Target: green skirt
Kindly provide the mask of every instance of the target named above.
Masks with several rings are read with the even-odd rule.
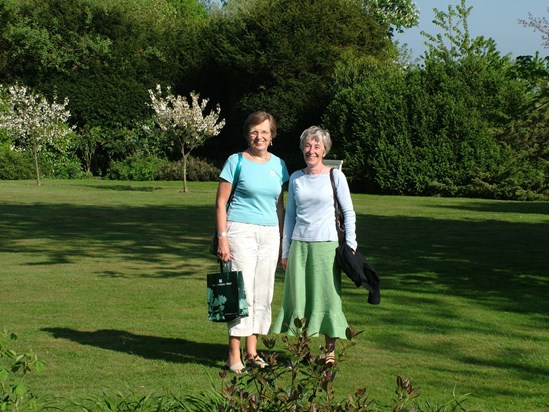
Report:
[[[348,326],[342,307],[341,294],[341,272],[335,262],[335,251],[339,242],[306,242],[293,240],[291,244],[285,278],[283,301],[281,310],[271,330],[272,333],[287,333],[292,336],[298,334],[302,331],[294,326],[294,319],[306,318],[306,331],[310,336],[323,335],[333,338],[346,339],[345,332]]]

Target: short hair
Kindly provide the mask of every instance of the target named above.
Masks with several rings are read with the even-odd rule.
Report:
[[[317,142],[322,142],[323,146],[324,144],[325,151],[324,155],[326,155],[330,152],[332,145],[330,134],[328,131],[317,126],[311,126],[303,131],[300,138],[300,147],[303,152],[304,147],[307,140],[312,139]]]
[[[276,122],[273,115],[269,113],[261,111],[257,111],[249,115],[245,121],[243,129],[245,138],[248,138],[251,127],[262,123],[268,119],[270,123],[271,134],[271,138],[274,139],[277,133],[277,127]]]

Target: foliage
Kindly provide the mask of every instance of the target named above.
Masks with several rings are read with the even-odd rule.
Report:
[[[110,167],[107,173],[106,177],[113,180],[126,180],[149,181],[155,180],[163,166],[166,164],[166,161],[153,157],[144,157],[136,156],[134,157],[129,157],[122,161],[117,161],[111,162]]]
[[[206,139],[218,135],[225,124],[225,119],[219,119],[221,109],[218,103],[215,109],[206,114],[205,111],[209,101],[207,98],[200,101],[200,95],[194,92],[190,93],[191,101],[190,105],[187,99],[179,95],[175,96],[171,93],[171,89],[168,87],[167,96],[163,98],[161,86],[157,84],[156,93],[149,89],[151,104],[154,111],[154,118],[160,128],[169,138],[173,138],[180,148],[182,157],[183,171],[184,193],[188,192],[187,183],[187,164],[188,158],[192,150],[202,145]]]
[[[13,135],[15,148],[21,150],[31,150],[34,156],[37,185],[40,185],[40,172],[38,158],[40,152],[49,146],[55,147],[63,153],[67,146],[67,136],[71,133],[71,129],[66,123],[71,114],[66,108],[68,101],[67,97],[62,104],[55,101],[51,103],[42,95],[34,93],[24,86],[15,85],[7,88],[7,98],[8,112],[0,112],[0,127]]]
[[[131,394],[126,394],[120,391],[114,393],[104,392],[100,395],[87,397],[86,399],[80,400],[76,400],[72,402],[78,409],[84,412],[106,411],[113,412],[132,412],[136,411],[145,412],[149,411],[162,412],[174,412],[183,410],[178,402],[170,397],[149,395],[142,396]]]
[[[221,392],[227,404],[219,409],[225,411],[347,411],[372,411],[365,389],[358,389],[355,394],[349,396],[343,401],[336,400],[333,384],[337,374],[337,366],[326,361],[328,349],[321,347],[319,354],[314,354],[311,348],[311,340],[306,331],[306,319],[295,319],[294,324],[296,338],[292,339],[286,336],[281,337],[286,350],[285,357],[277,352],[270,352],[265,356],[268,366],[264,369],[250,368],[246,374],[230,376],[226,372],[221,374],[224,382]],[[352,340],[357,334],[351,328],[347,328],[347,338],[351,340],[348,345],[341,341],[342,346],[337,357],[337,362],[342,361],[348,348],[354,345]],[[276,340],[264,338],[263,342],[268,349],[274,348]]]
[[[373,190],[385,193],[412,194],[458,194],[458,188],[469,184],[473,178],[491,172],[500,160],[498,146],[490,137],[487,126],[473,104],[469,89],[464,87],[464,83],[447,74],[448,66],[432,65],[424,72],[413,70],[404,73],[396,68],[376,67],[366,61],[360,72],[362,77],[361,81],[341,89],[336,95],[327,112],[326,123],[333,134],[339,150],[343,152],[347,174],[355,190]]]
[[[31,155],[28,153],[11,150],[11,148],[7,146],[0,146],[0,180],[32,179],[34,175],[34,163]]]
[[[391,409],[395,412],[403,412],[407,411],[407,405],[416,399],[420,394],[420,387],[413,388],[411,383],[409,379],[398,376],[397,379],[397,388],[395,392],[396,396],[394,400],[393,409]],[[411,410],[415,411],[415,408]]]
[[[77,152],[82,160],[87,175],[105,176],[113,162],[123,162],[127,159],[150,158],[165,159],[171,154],[170,142],[157,130],[151,127],[153,123],[149,121],[140,124],[133,128],[86,127],[80,130],[75,143]]]
[[[429,50],[425,54],[423,67],[411,67],[406,70],[397,65],[382,64],[375,60],[345,56],[335,70],[334,97],[325,114],[324,121],[334,138],[334,153],[345,159],[345,168],[354,190],[381,193],[525,199],[543,198],[547,192],[546,166],[540,164],[540,158],[526,154],[535,147],[542,148],[547,135],[540,133],[538,138],[527,142],[523,139],[523,148],[519,151],[518,140],[505,134],[506,127],[525,118],[525,113],[530,113],[533,102],[542,97],[548,71],[534,62],[530,67],[524,61],[522,67],[513,64],[507,56],[500,56],[492,40],[480,37],[471,40],[467,27],[467,18],[471,10],[463,0],[461,6],[449,7],[448,13],[436,11],[436,22],[446,31],[435,37],[427,35],[431,42]],[[537,111],[536,123],[543,129],[545,124],[540,117],[543,111]],[[527,130],[536,130],[532,123]]]
[[[193,395],[184,400],[184,404],[191,405],[186,411],[216,410],[226,412],[270,412],[296,411],[339,412],[353,411],[376,412],[389,409],[378,406],[375,401],[368,399],[366,388],[359,388],[341,400],[336,399],[333,383],[337,375],[339,363],[345,361],[345,352],[355,344],[354,339],[358,334],[350,326],[346,332],[348,341],[341,340],[335,363],[326,362],[326,357],[329,351],[321,345],[319,353],[315,354],[311,347],[312,341],[305,328],[306,319],[294,319],[295,337],[282,336],[285,352],[275,351],[276,339],[264,337],[263,342],[268,351],[264,356],[269,365],[264,368],[249,366],[241,375],[234,375],[224,371],[220,373],[223,383],[220,391],[201,392],[200,396]],[[418,412],[429,409],[418,408],[416,399],[419,395],[419,388],[413,388],[411,382],[398,376],[396,381],[397,386],[391,409],[394,412]],[[465,411],[462,405],[466,396],[457,401],[454,395],[454,400],[446,402],[447,409],[437,409],[450,411],[452,406],[458,405]]]
[[[188,167],[189,169],[187,177],[189,181],[202,181],[206,182],[217,181],[219,177],[220,169],[211,164],[206,160],[191,156],[188,157]],[[156,175],[157,180],[182,180],[183,176],[183,166],[181,160],[164,164],[158,172],[157,177]]]
[[[518,58],[514,66],[516,78],[527,83],[530,91],[528,95],[529,99],[518,117],[511,120],[501,131],[500,138],[515,153],[516,167],[506,178],[519,179],[525,175],[529,175],[530,189],[537,192],[549,193],[549,77],[549,57],[541,59],[537,53],[535,56],[522,56]]]
[[[143,75],[149,82],[159,74],[166,75],[166,69],[172,71],[176,67],[180,53],[168,54],[180,46],[177,42],[181,31],[177,24],[206,18],[205,12],[198,2],[188,0],[175,2],[162,0],[114,2],[106,0],[44,0],[7,0],[4,12],[8,23],[4,34],[6,43],[15,51],[11,57],[12,71],[22,76],[36,75],[40,81],[46,76],[79,72],[84,74],[91,70],[102,68],[109,69],[111,73]],[[24,68],[27,58],[38,58],[33,68]]]
[[[375,16],[384,24],[389,24],[395,27],[398,32],[402,32],[402,28],[409,28],[413,27],[419,23],[419,13],[415,4],[412,0],[367,0],[363,2],[366,9],[372,10]]]
[[[146,105],[148,84],[143,85],[143,78],[125,73],[113,73],[113,69],[88,69],[85,74],[78,72],[67,75],[51,77],[48,83],[44,83],[40,86],[49,94],[58,93],[70,97],[69,107],[75,124],[80,128],[87,127],[100,127],[113,130],[131,128],[149,115],[148,109]]]
[[[39,162],[42,175],[47,178],[64,179],[77,179],[85,176],[80,160],[77,157],[73,148],[68,152],[62,152],[53,149],[43,152],[39,157]]]
[[[240,149],[243,141],[241,127],[243,120],[248,114],[257,110],[264,110],[273,114],[277,121],[280,140],[274,140],[275,148],[286,159],[295,154],[297,145],[295,141],[303,129],[319,121],[330,97],[331,78],[334,66],[343,53],[378,56],[384,59],[389,45],[388,27],[381,24],[362,4],[361,0],[309,0],[296,2],[292,0],[247,0],[243,1],[229,1],[220,13],[214,13],[203,33],[203,59],[200,65],[200,71],[191,77],[192,85],[221,103],[228,126],[223,132],[223,146],[217,145],[210,150],[210,157],[221,148],[226,152],[233,152]]]
[[[158,82],[173,83],[179,76],[179,71],[194,62],[196,26],[208,18],[204,6],[196,0],[169,1],[163,0],[128,0],[120,3],[107,0],[4,0],[0,6],[0,53],[0,77],[11,83],[20,82],[35,88],[48,96],[61,95],[69,97],[73,123],[79,126],[129,127],[147,114],[147,90]]]
[[[10,347],[13,342],[17,340],[17,335],[4,330],[0,334],[0,410],[5,411],[28,410],[40,410],[39,405],[35,397],[28,389],[24,382],[26,375],[33,371],[40,372],[44,371],[45,363],[41,360],[37,356],[33,351],[19,354]]]
[[[82,130],[78,133],[75,144],[82,160],[85,173],[91,176],[92,172],[92,164],[96,156],[97,149],[102,141],[103,134],[101,127],[90,127]]]
[[[164,396],[151,394],[141,396],[133,393],[125,394],[121,391],[111,394],[104,389],[100,395],[70,400],[71,406],[84,411],[109,411],[116,412],[149,411],[168,412],[172,411],[201,412],[206,410],[259,412],[307,411],[344,412],[350,411],[375,412],[381,411],[374,401],[368,399],[366,388],[360,388],[339,401],[335,398],[333,383],[337,375],[338,363],[345,360],[345,352],[355,344],[353,340],[358,334],[350,326],[346,332],[349,343],[342,342],[335,363],[327,363],[326,358],[329,351],[321,346],[319,354],[314,354],[311,348],[311,340],[305,329],[306,319],[295,319],[296,336],[293,340],[286,336],[282,338],[286,353],[275,351],[276,339],[264,337],[263,341],[269,353],[266,357],[269,365],[264,369],[250,367],[241,375],[230,375],[225,371],[221,371],[222,386],[220,390],[201,391],[198,395],[193,394]],[[8,343],[17,339],[17,335],[3,331],[0,335],[0,411],[39,410],[45,407],[27,388],[23,382],[25,375],[32,371],[42,372],[46,364],[31,351],[21,355],[9,348]],[[413,388],[411,382],[398,376],[392,412],[417,412],[434,410],[428,400],[424,403],[430,408],[417,408],[416,399],[419,395],[419,388]],[[454,398],[436,411],[452,411],[459,405],[461,411],[466,411],[463,405],[467,395],[458,400]],[[57,398],[56,404],[50,403],[51,409],[65,409],[68,399]]]
[[[428,47],[426,54],[426,60],[432,59],[445,61],[452,60],[459,60],[466,57],[475,56],[479,56],[484,58],[488,61],[497,59],[499,53],[496,48],[496,43],[492,38],[486,39],[482,36],[471,38],[468,26],[468,19],[471,13],[472,7],[466,5],[466,0],[461,0],[459,4],[455,6],[449,5],[446,12],[434,8],[435,19],[432,21],[442,31],[434,36],[423,31],[420,33],[427,39],[426,44]]]
[[[522,55],[513,62],[509,56],[501,56],[493,39],[469,35],[468,19],[474,9],[463,0],[443,10],[435,9],[435,25],[443,31],[437,35],[425,34],[428,47],[419,68],[394,64],[404,59],[392,43],[394,33],[417,24],[418,10],[412,0],[229,0],[124,0],[4,0],[0,2],[0,77],[5,85],[24,84],[51,102],[58,96],[68,97],[69,122],[78,132],[44,145],[34,161],[37,177],[103,176],[141,158],[143,168],[152,157],[172,162],[158,172],[165,177],[179,175],[177,160],[183,164],[182,180],[202,180],[214,173],[205,166],[197,174],[185,166],[184,146],[152,127],[149,90],[157,85],[174,85],[174,94],[187,95],[195,91],[219,103],[223,110],[218,114],[228,122],[216,139],[204,140],[192,153],[220,165],[230,153],[243,149],[241,122],[251,111],[265,110],[275,115],[279,132],[272,151],[284,158],[291,171],[303,163],[295,141],[305,127],[324,121],[334,136],[334,154],[346,159],[345,167],[356,191],[526,199],[547,198],[549,190],[547,151],[547,83],[549,59]],[[544,46],[547,42],[547,17],[531,15],[520,23],[541,33]],[[16,164],[4,167],[4,176],[27,176],[21,155],[6,154]],[[15,144],[14,137],[0,130],[0,146]],[[371,83],[377,79],[387,85],[385,90]],[[436,113],[435,102],[450,113]],[[380,102],[383,112],[369,95],[370,90]],[[354,107],[344,98],[352,98]]]

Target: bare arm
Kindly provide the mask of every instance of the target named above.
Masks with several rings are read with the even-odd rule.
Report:
[[[227,214],[226,207],[232,188],[232,184],[224,180],[220,180],[218,187],[216,198],[216,224],[218,237],[221,233],[226,235],[219,237],[219,243],[217,253],[221,261],[228,261],[231,259],[231,255],[227,235],[226,237],[227,227]]]
[[[286,269],[286,265],[284,261],[280,259],[282,251],[282,240],[284,225],[284,217],[285,212],[284,207],[284,191],[282,186],[281,192],[279,196],[276,208],[277,208],[277,213],[279,224],[280,239],[279,254],[279,260],[285,270]]]

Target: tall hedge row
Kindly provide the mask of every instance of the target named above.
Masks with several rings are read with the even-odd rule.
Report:
[[[336,77],[334,98],[328,107],[324,120],[326,127],[332,131],[335,141],[335,149],[345,161],[346,172],[354,188],[382,193],[420,195],[453,195],[501,198],[537,198],[548,190],[547,181],[543,182],[544,173],[534,173],[540,165],[538,159],[527,160],[505,142],[506,128],[509,123],[520,118],[528,109],[528,85],[520,79],[507,77],[509,62],[505,57],[496,61],[501,64],[496,68],[486,65],[483,60],[473,57],[459,61],[428,60],[423,68],[414,67],[406,70],[399,66],[381,65],[371,61],[343,61]],[[521,172],[517,173],[517,156],[521,157]]]

